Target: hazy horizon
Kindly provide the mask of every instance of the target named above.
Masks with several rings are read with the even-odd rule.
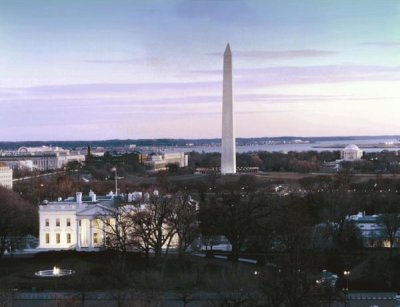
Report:
[[[222,55],[228,41],[232,47],[234,74],[234,94],[236,106],[236,137],[276,137],[284,135],[322,136],[357,135],[394,135],[400,128],[398,119],[400,95],[400,32],[397,28],[400,21],[400,2],[375,0],[337,1],[329,3],[314,0],[294,1],[223,0],[115,1],[108,0],[56,1],[4,0],[0,15],[0,141],[137,139],[184,138],[189,139],[220,138],[222,99]]]
[[[96,142],[119,141],[126,141],[130,140],[134,141],[151,140],[163,140],[161,139],[172,140],[210,140],[221,139],[220,137],[200,138],[179,138],[163,137],[158,138],[124,138],[102,139],[58,139],[38,140],[40,139],[32,140],[26,140],[6,141],[0,140],[0,143],[14,143],[37,142],[41,143],[46,142]],[[258,139],[269,138],[273,139],[280,138],[292,138],[305,139],[322,138],[343,139],[347,138],[364,139],[362,138],[371,139],[381,139],[400,138],[400,134],[398,135],[343,135],[321,136],[316,135],[312,136],[281,135],[283,136],[265,136],[245,137],[237,136],[236,139]]]

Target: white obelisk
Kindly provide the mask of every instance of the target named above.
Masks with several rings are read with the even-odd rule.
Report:
[[[235,139],[234,118],[233,95],[232,66],[232,54],[228,43],[224,53],[223,74],[223,97],[222,120],[222,144],[221,167],[221,174],[232,174],[236,173],[236,152]]]

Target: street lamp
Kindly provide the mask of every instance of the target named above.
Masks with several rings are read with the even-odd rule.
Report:
[[[39,194],[38,201],[39,205],[41,204],[42,192],[44,185],[43,183],[40,183],[39,189],[39,193],[37,194]]]
[[[346,271],[346,269],[343,273],[346,281],[346,287],[345,289],[348,293],[349,286],[348,288],[349,280],[350,271]]]
[[[345,270],[343,273],[344,277],[346,281],[346,288],[344,289],[345,295],[345,306],[347,306],[348,295],[349,285],[348,287],[349,282],[349,279],[350,271]]]
[[[115,174],[115,194],[117,197],[118,193],[117,180],[117,169],[118,168],[114,167],[110,170],[113,171]]]

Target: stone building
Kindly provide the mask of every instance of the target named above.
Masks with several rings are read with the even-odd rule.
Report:
[[[9,167],[4,163],[0,162],[0,186],[7,187],[5,188],[12,189],[13,187],[13,173],[11,168]]]
[[[356,161],[361,159],[363,155],[363,151],[356,145],[352,144],[348,145],[341,151],[341,159],[345,161]]]
[[[11,167],[20,167],[24,165],[29,166],[28,168],[37,169],[42,171],[47,170],[51,170],[60,169],[64,167],[68,162],[73,161],[77,161],[81,162],[85,160],[85,156],[79,152],[72,151],[67,149],[63,149],[59,147],[52,147],[44,146],[42,147],[20,147],[17,151],[5,152],[1,153],[0,157],[0,161],[3,162]]]

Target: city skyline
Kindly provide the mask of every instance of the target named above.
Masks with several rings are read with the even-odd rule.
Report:
[[[127,138],[215,138],[221,135],[222,51],[228,41],[234,46],[235,67],[236,137],[367,135],[398,134],[400,126],[397,119],[400,81],[400,33],[396,28],[400,19],[400,4],[393,1],[339,1],[329,4],[318,1],[279,1],[234,0],[136,1],[122,0],[117,3],[107,0],[75,2],[42,0],[37,2],[25,0],[3,1],[0,16],[0,141],[43,140],[69,140]]]

